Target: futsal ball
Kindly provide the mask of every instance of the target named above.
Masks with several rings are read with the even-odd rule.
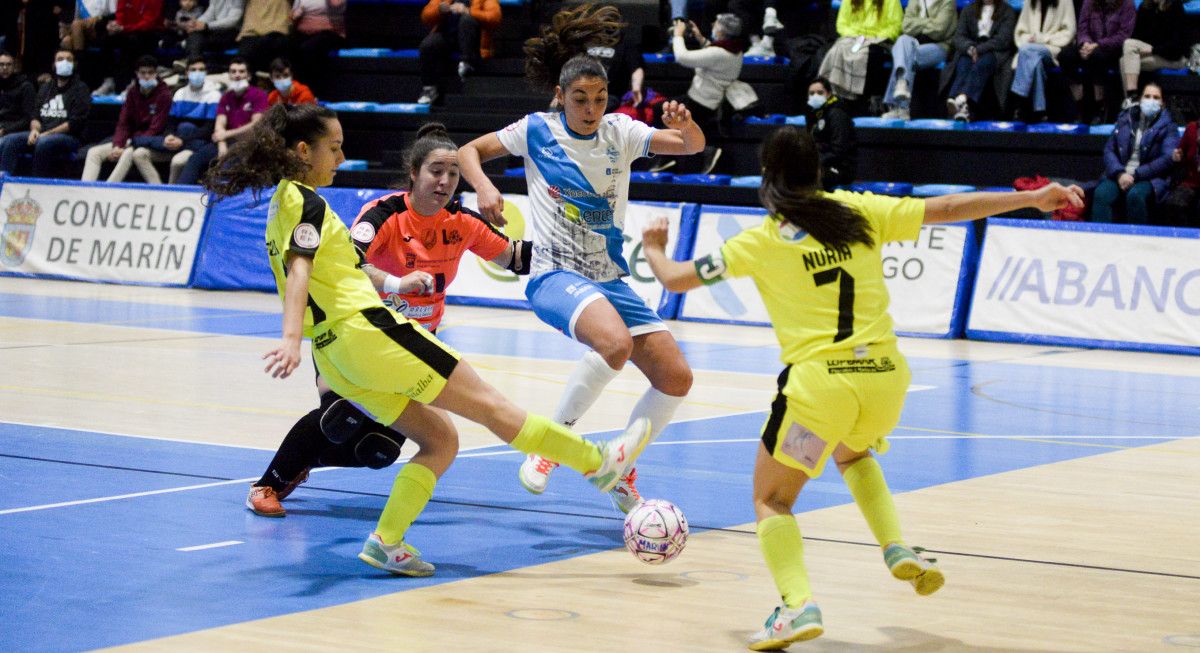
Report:
[[[624,538],[627,549],[640,560],[648,564],[663,564],[677,557],[685,547],[688,535],[688,524],[682,512],[673,504],[665,500],[651,499],[642,502],[627,515],[624,524]]]

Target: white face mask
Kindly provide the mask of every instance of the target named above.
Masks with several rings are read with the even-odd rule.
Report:
[[[822,107],[826,103],[827,99],[826,95],[813,93],[815,94],[809,94],[807,103],[814,111]]]
[[[55,71],[58,76],[63,77],[70,77],[74,71],[74,62],[67,60],[59,60],[55,62]]]
[[[1140,109],[1143,116],[1148,119],[1152,119],[1158,115],[1162,108],[1162,104],[1160,100],[1154,99],[1142,99],[1139,104]]]
[[[189,85],[195,88],[202,88],[206,79],[206,71],[195,70],[195,71],[188,71],[188,79]]]
[[[249,84],[247,80],[234,80],[229,83],[229,88],[236,93],[242,93],[247,89]]]

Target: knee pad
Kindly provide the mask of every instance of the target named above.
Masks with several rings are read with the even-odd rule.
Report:
[[[320,424],[321,429],[327,439],[334,444],[342,444],[365,432],[367,428],[377,424],[349,401],[343,398],[337,398],[326,407],[321,415]],[[326,402],[322,400],[323,407]]]
[[[394,463],[399,457],[404,438],[398,436],[394,439],[383,433],[372,431],[365,434],[354,448],[354,454],[359,463],[371,469],[382,469]]]

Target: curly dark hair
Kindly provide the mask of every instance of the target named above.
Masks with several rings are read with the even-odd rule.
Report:
[[[296,179],[308,172],[309,166],[297,156],[292,147],[299,142],[313,143],[328,133],[327,121],[337,119],[337,114],[333,110],[314,104],[289,105],[281,103],[269,109],[247,136],[230,147],[225,156],[212,162],[201,183],[216,200],[239,194],[249,188],[256,191],[277,185],[282,179]]]
[[[584,4],[577,7],[561,11],[554,15],[550,24],[542,26],[539,36],[527,39],[524,45],[526,78],[531,85],[541,90],[553,90],[556,85],[564,85],[561,80],[566,62],[582,55],[586,56],[590,47],[614,47],[620,42],[622,30],[627,26],[621,19],[620,13],[615,7]],[[590,67],[582,74],[594,74]],[[604,68],[595,61],[602,74]]]
[[[761,151],[763,177],[759,192],[760,201],[768,210],[798,227],[826,246],[831,247],[861,243],[869,247],[875,245],[871,226],[864,216],[852,207],[825,196],[821,191],[819,153],[815,142],[806,130],[792,126],[785,126],[773,132],[764,140]]]

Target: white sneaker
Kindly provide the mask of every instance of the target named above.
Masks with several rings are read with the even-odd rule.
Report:
[[[772,37],[768,36],[764,36],[761,40],[754,44],[744,52],[744,57],[772,57],[776,56]]]
[[[627,514],[640,504],[643,500],[635,485],[637,474],[636,468],[632,468],[627,475],[621,478],[613,489],[609,491],[609,495],[614,505],[620,512]]]
[[[457,66],[457,73],[460,80],[465,82],[466,78],[474,71],[474,67],[465,61],[460,61]]]
[[[639,418],[631,423],[621,435],[599,444],[602,460],[601,466],[595,471],[584,474],[585,478],[600,491],[605,492],[612,490],[633,467],[636,460],[652,439],[651,424],[647,418]]]
[[[749,648],[756,651],[773,650],[782,650],[794,642],[810,640],[820,636],[824,632],[821,611],[815,602],[809,600],[799,608],[789,608],[785,605],[779,605],[765,623],[762,630],[751,637]]]
[[[523,487],[532,494],[541,494],[546,488],[550,474],[559,464],[535,454],[529,454],[519,469],[519,480]]]
[[[911,97],[911,92],[907,80],[902,77],[896,80],[893,89],[893,99],[901,101],[908,101]]]
[[[776,10],[773,6],[765,9],[762,30],[765,35],[772,35],[783,30],[784,26],[778,19]]]
[[[886,119],[894,119],[907,121],[911,119],[910,109],[903,107],[895,107],[881,115],[881,118]]]
[[[422,88],[422,92],[417,101],[418,104],[431,105],[439,98],[439,92],[435,86],[426,86]]]
[[[378,534],[372,533],[364,544],[362,552],[358,555],[359,559],[374,567],[393,574],[414,577],[424,577],[433,575],[435,566],[422,560],[420,552],[414,547],[402,541],[394,546],[385,545]]]

